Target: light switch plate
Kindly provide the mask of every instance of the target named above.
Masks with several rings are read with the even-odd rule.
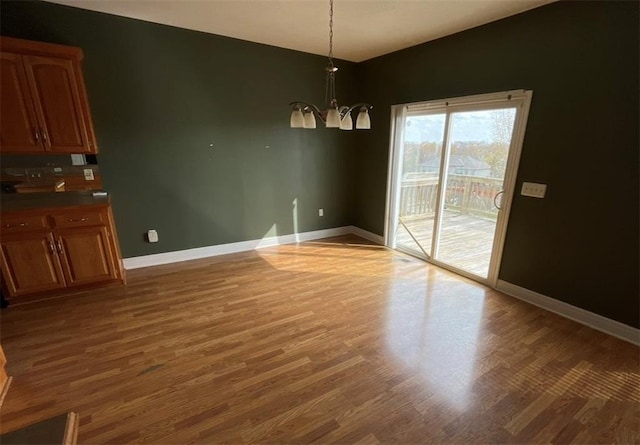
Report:
[[[84,177],[86,181],[93,181],[94,179],[94,174],[92,169],[88,168],[83,170],[84,174]]]
[[[523,182],[521,191],[521,195],[530,197],[539,198],[544,198],[546,193],[546,189],[547,185],[538,183],[527,182]]]

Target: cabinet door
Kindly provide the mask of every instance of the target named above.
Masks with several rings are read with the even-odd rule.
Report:
[[[32,152],[45,152],[40,142],[37,130],[38,126],[31,95],[29,91],[27,79],[20,55],[6,52],[2,52],[0,62],[0,151],[7,152]]]
[[[78,80],[75,73],[73,60],[59,58],[24,55],[23,60],[25,69],[31,92],[34,97],[34,104],[36,113],[41,126],[41,136],[44,146],[47,151],[62,153],[90,153],[91,149],[83,109],[86,104],[82,104]]]
[[[69,286],[86,284],[103,281],[116,280],[116,269],[110,247],[110,238],[105,226],[56,230],[57,245],[62,261],[66,279]]]
[[[33,233],[3,235],[0,244],[1,265],[10,297],[61,288],[66,286],[59,258],[55,250],[54,240],[51,233],[41,232],[31,232]]]

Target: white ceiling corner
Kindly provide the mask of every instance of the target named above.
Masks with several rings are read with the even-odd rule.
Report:
[[[55,3],[132,18],[246,40],[326,56],[328,49],[328,0],[46,0]],[[547,4],[555,0],[334,0],[334,57],[358,62],[429,41]]]

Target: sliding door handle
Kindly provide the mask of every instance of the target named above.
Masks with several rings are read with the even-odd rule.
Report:
[[[501,204],[502,204],[502,200],[500,198],[500,205],[498,205],[498,197],[504,194],[504,190],[500,190],[494,197],[493,202],[495,207],[499,210],[501,210],[502,209]]]

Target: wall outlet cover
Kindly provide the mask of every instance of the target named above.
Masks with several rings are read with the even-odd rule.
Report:
[[[85,181],[92,181],[95,179],[93,170],[90,168],[85,168],[87,169],[83,169]]]
[[[156,230],[148,230],[147,234],[147,238],[150,243],[153,243],[158,242],[159,238],[158,239],[158,234]]]

